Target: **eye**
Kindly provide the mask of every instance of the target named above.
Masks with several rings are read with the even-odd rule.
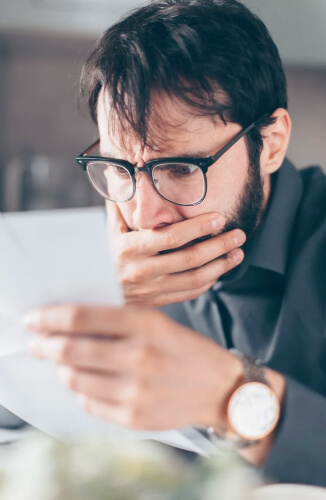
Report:
[[[121,176],[129,175],[129,172],[123,167],[118,165],[114,165],[114,169],[115,173],[116,173]]]
[[[171,170],[174,172],[181,175],[189,175],[194,172],[197,168],[196,166],[190,165],[183,165]]]
[[[164,172],[167,174],[174,175],[172,176],[186,177],[196,172],[197,172],[198,168],[196,165],[186,164],[165,164],[167,165],[162,165],[158,166],[155,170],[163,173]]]

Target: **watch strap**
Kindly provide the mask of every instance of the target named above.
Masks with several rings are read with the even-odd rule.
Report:
[[[235,355],[243,362],[244,372],[244,378],[245,382],[259,382],[264,384],[269,385],[266,378],[264,369],[261,361],[248,354],[241,353],[239,350],[233,348],[228,351]]]

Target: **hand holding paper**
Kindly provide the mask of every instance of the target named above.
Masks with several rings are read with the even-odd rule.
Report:
[[[111,412],[107,419],[110,423],[103,421],[104,413],[93,411],[95,406],[86,409],[98,416],[100,420],[83,411],[70,390],[60,383],[55,365],[46,361],[33,360],[24,350],[31,335],[19,327],[21,315],[36,307],[70,303],[118,306],[122,304],[122,296],[115,269],[109,257],[106,240],[104,211],[96,209],[30,214],[17,214],[2,216],[0,230],[2,241],[6,241],[7,252],[0,260],[0,317],[3,323],[1,338],[2,353],[12,353],[0,361],[0,403],[36,427],[60,439],[78,439],[88,433],[110,433],[119,437],[138,438],[149,437],[204,453],[208,443],[199,447],[200,435],[193,429],[184,429],[182,433],[178,431],[148,432],[134,432],[114,425],[124,425]],[[118,353],[110,356],[116,370],[121,373],[130,354],[130,347],[134,341],[130,336],[125,345],[121,345]],[[133,333],[134,318],[121,314],[114,330],[105,333]],[[145,315],[140,322],[139,333],[151,335],[149,315]],[[147,416],[147,420],[134,427],[142,428],[147,421],[149,429],[160,425],[151,412]],[[96,363],[103,361],[103,351],[97,348],[92,359]],[[72,364],[83,364],[80,353],[73,352]],[[88,327],[86,333],[96,334],[92,342],[102,331],[96,326],[95,330]],[[102,391],[106,388],[98,383],[91,385],[91,392],[97,390]],[[130,326],[125,330],[118,325],[128,319]],[[163,414],[162,400],[158,401],[157,412]],[[115,386],[116,396],[124,394]],[[83,339],[75,334],[74,339],[80,343]],[[81,383],[89,384],[89,379],[83,378]],[[107,394],[114,388],[106,386]],[[172,376],[170,383],[172,388],[175,382]],[[149,311],[153,320],[156,313]],[[12,320],[10,326],[8,318],[9,312]],[[170,406],[170,401],[166,400],[165,407]],[[7,335],[10,327],[11,338]],[[56,362],[61,361],[50,355]],[[179,369],[176,361],[175,370]],[[187,438],[191,435],[192,442]],[[87,356],[87,363],[91,362]]]
[[[225,370],[223,363],[227,364],[231,355],[225,350],[212,350],[210,340],[177,323],[161,312],[141,307],[132,306],[120,308],[73,306],[57,306],[38,310],[25,319],[29,328],[39,333],[33,340],[31,351],[37,357],[50,359],[61,366],[61,378],[68,387],[83,396],[83,404],[87,411],[104,420],[133,429],[159,430],[184,427],[196,423],[199,427],[217,421],[217,409],[224,401],[225,393],[211,382],[211,375],[219,364],[221,373]],[[217,394],[221,401],[217,401]]]

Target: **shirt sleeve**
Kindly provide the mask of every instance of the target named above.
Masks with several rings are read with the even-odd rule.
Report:
[[[270,452],[261,469],[268,480],[290,483],[301,483],[322,486],[326,486],[326,397],[310,389],[291,378],[286,376],[286,390],[283,403],[282,414]]]

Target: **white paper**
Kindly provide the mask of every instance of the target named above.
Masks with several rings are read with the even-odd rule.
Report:
[[[112,305],[122,305],[123,298],[116,269],[110,256],[105,229],[105,213],[103,209],[79,209],[43,212],[0,214],[0,404],[32,425],[58,439],[65,441],[75,441],[91,434],[108,434],[119,439],[154,439],[202,454],[214,453],[214,447],[196,429],[189,427],[179,430],[157,432],[149,431],[132,431],[115,426],[87,414],[78,403],[74,395],[58,379],[54,365],[49,361],[33,359],[26,351],[30,334],[21,327],[21,316],[31,308],[58,303],[78,303]]]

